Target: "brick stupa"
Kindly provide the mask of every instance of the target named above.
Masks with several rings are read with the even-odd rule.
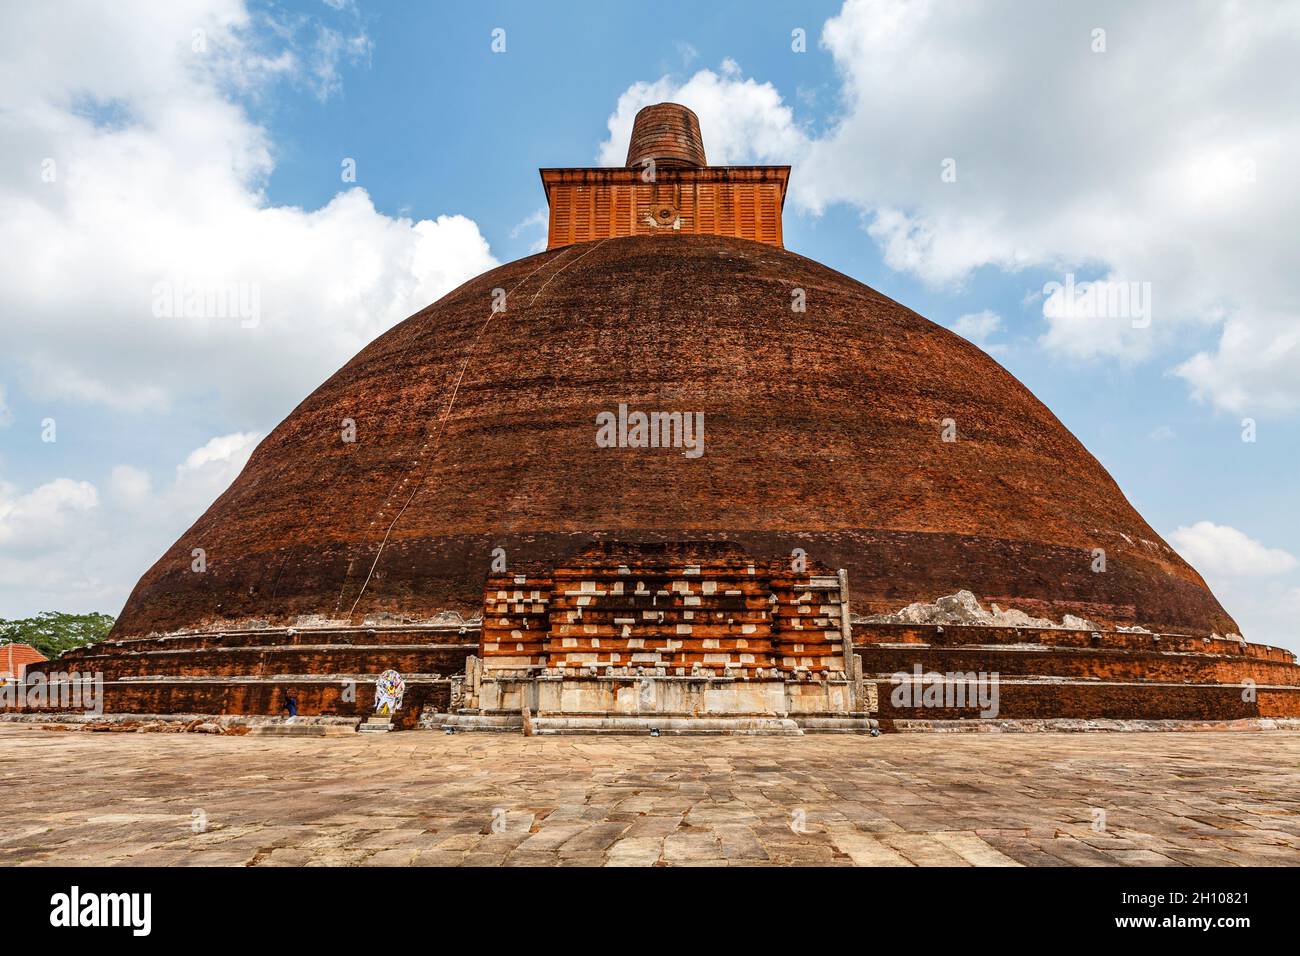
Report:
[[[291,692],[302,714],[350,717],[367,709],[373,676],[390,667],[408,676],[408,714],[483,709],[481,678],[495,666],[612,680],[650,676],[722,681],[839,681],[853,693],[834,705],[881,721],[975,715],[895,707],[880,683],[896,671],[992,671],[1002,675],[1002,719],[1216,720],[1300,715],[1300,671],[1288,652],[1247,643],[1200,576],[1134,510],[1109,474],[1044,405],[979,347],[845,275],[784,249],[781,223],[789,166],[709,167],[695,114],[679,104],[657,104],[637,115],[626,167],[542,169],[550,212],[548,249],[471,280],[376,339],[313,393],[259,445],[239,478],[139,580],[107,643],[60,659],[107,675],[109,710],[143,713],[277,714]],[[887,617],[959,593],[1017,615]],[[607,613],[576,637],[580,608],[559,583],[576,574]],[[678,430],[647,448],[628,438],[628,420],[659,412]],[[818,622],[816,641],[795,641],[779,616],[802,603]],[[655,702],[665,719],[698,716],[708,694]],[[687,616],[712,574],[727,586],[707,592],[708,636]],[[586,697],[591,721],[625,704],[615,695]],[[635,602],[637,573],[673,600]],[[541,704],[527,693],[495,699],[501,714]],[[681,647],[641,614],[667,612]],[[699,416],[699,448],[683,447],[681,426]],[[617,441],[599,441],[600,416],[618,417]],[[798,710],[777,692],[766,719]],[[625,591],[613,591],[619,566],[631,563]],[[732,695],[723,711],[759,707]],[[798,580],[782,570],[806,554]],[[206,570],[194,571],[194,549],[204,549]],[[356,422],[355,441],[342,440],[347,419]]]

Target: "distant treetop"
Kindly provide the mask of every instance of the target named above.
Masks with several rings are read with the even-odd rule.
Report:
[[[51,611],[46,611],[29,618],[9,620],[0,619],[0,646],[10,641],[29,644],[47,657],[52,659],[65,650],[97,642],[105,638],[115,621],[112,616],[95,612],[79,614]]]

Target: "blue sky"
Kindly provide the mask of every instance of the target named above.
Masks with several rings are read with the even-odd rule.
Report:
[[[990,329],[980,343],[1040,397],[1101,461],[1150,524],[1194,561],[1250,638],[1300,648],[1297,477],[1300,402],[1295,157],[1297,20],[1270,3],[1232,17],[1210,2],[1171,13],[1142,3],[1027,11],[995,2],[933,8],[884,0],[842,3],[442,4],[188,0],[169,9],[6,10],[0,17],[8,71],[0,134],[12,167],[0,181],[6,350],[0,358],[0,597],[0,618],[53,607],[117,611],[132,582],[237,472],[255,441],[363,343],[481,269],[531,253],[541,235],[539,166],[594,165],[625,149],[625,123],[642,99],[675,97],[697,108],[713,161],[793,163],[785,245],[861,280],[941,324]],[[216,263],[212,275],[250,277],[266,291],[268,321],[260,327],[158,325],[146,306],[155,281]],[[1152,283],[1151,331],[1081,329],[1051,319],[1042,287],[1066,274]],[[959,181],[941,185],[940,162],[955,156]],[[1256,420],[1257,441],[1242,442],[1242,419]],[[340,180],[344,159],[356,160],[356,183]],[[55,182],[40,179],[44,159],[58,160]],[[793,29],[806,30],[806,53],[791,50]],[[491,51],[493,29],[505,29],[505,53]],[[41,441],[43,421],[53,418],[58,441]],[[57,35],[62,53],[34,58]]]

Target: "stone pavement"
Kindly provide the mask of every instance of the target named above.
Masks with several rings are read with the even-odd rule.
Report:
[[[546,738],[418,732],[323,738],[64,732],[0,724],[0,864],[306,865],[310,864],[523,865],[1300,865],[1300,733],[913,734],[784,738]]]

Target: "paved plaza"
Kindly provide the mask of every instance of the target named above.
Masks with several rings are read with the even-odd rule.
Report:
[[[785,738],[528,737],[417,732],[318,738],[73,732],[0,724],[0,864],[249,865],[1030,865],[1300,865],[1300,733],[911,734]]]

